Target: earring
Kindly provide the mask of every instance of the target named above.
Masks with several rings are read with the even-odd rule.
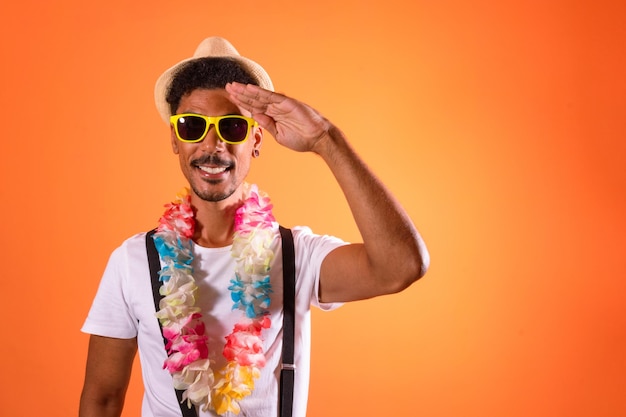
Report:
[[[255,158],[259,157],[260,153],[258,149],[254,149],[253,153],[253,157]]]

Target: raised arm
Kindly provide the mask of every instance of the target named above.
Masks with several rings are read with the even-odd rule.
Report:
[[[269,131],[280,144],[296,151],[309,151],[318,154],[327,164],[343,191],[363,240],[363,244],[352,244],[335,249],[325,259],[321,268],[319,299],[324,302],[353,301],[401,291],[423,276],[428,266],[429,256],[423,241],[410,218],[389,191],[358,156],[340,130],[311,107],[294,99],[250,85],[233,84],[226,87],[234,101],[251,112],[260,125]]]
[[[124,401],[130,378],[133,362],[137,349],[136,339],[118,339],[92,335],[90,338],[86,371],[83,389],[80,400],[79,417],[119,417],[122,412]]]

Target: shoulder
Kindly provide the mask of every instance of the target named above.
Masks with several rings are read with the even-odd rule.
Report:
[[[141,232],[136,234],[129,237],[123,241],[121,243],[113,252],[127,252],[146,251],[146,240],[148,232]]]
[[[330,235],[324,235],[318,234],[313,232],[311,228],[307,226],[296,226],[292,228],[295,242],[302,244],[307,245],[315,244],[313,245],[328,244],[343,245],[348,243],[337,237]]]
[[[347,245],[348,243],[337,237],[329,235],[321,235],[313,232],[311,228],[306,226],[296,226],[292,228],[294,239],[294,244],[297,258],[304,257],[309,260],[321,262],[326,256],[329,253],[336,248],[342,246]]]
[[[147,263],[146,240],[147,232],[141,232],[129,237],[123,241],[111,252],[108,263],[108,269],[117,267],[118,268],[124,268],[128,265],[136,262],[140,264]]]

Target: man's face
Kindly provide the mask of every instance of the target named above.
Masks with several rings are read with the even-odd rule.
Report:
[[[260,149],[262,134],[260,128],[253,128],[247,141],[241,144],[228,144],[220,140],[213,124],[202,141],[194,143],[181,142],[176,136],[173,126],[171,126],[171,142],[174,153],[178,155],[181,169],[191,188],[193,194],[203,200],[212,202],[223,201],[235,193],[244,181],[249,171],[250,163],[254,149]],[[240,108],[230,101],[228,93],[223,89],[197,89],[182,97],[176,113],[193,113],[207,116],[238,115],[251,116],[244,113]]]

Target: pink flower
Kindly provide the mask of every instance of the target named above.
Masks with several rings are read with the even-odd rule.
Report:
[[[186,355],[179,352],[172,354],[168,357],[164,363],[163,368],[168,370],[171,373],[178,372],[182,371],[185,366]]]
[[[265,366],[266,361],[263,349],[263,342],[261,336],[262,329],[270,327],[271,322],[268,317],[264,317],[258,321],[246,320],[236,324],[232,333],[226,337],[226,343],[223,352],[224,357],[230,361],[235,361],[242,366],[255,366],[261,368]]]
[[[195,222],[193,210],[190,203],[190,195],[188,194],[188,190],[184,189],[184,194],[179,194],[174,202],[165,205],[166,210],[159,220],[159,225],[158,229],[160,232],[165,231],[177,232],[189,240],[193,235]]]
[[[208,355],[207,339],[206,336],[197,336],[184,336],[173,341],[170,341],[171,345],[170,353],[164,364],[164,368],[166,368],[171,372],[178,372],[182,371],[184,367],[191,364],[196,361],[203,359],[207,359]]]
[[[183,367],[192,363],[198,360],[208,358],[208,348],[207,343],[208,339],[205,333],[205,326],[201,319],[201,314],[195,313],[184,318],[179,322],[172,325],[163,327],[163,335],[168,341],[166,346],[169,356],[164,365],[168,370],[181,371]]]
[[[256,185],[251,185],[248,195],[243,205],[236,211],[235,220],[235,230],[245,233],[251,231],[250,229],[261,227],[269,227],[275,219],[272,213],[272,205],[268,197],[260,195]]]

